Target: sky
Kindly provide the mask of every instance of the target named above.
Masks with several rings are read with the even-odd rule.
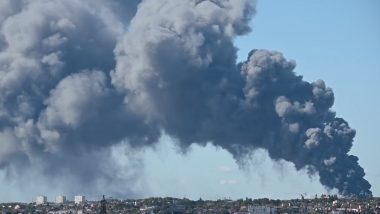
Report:
[[[257,5],[257,13],[251,24],[253,29],[252,33],[237,39],[235,44],[239,47],[239,61],[245,60],[250,50],[263,48],[280,51],[289,59],[293,59],[297,62],[296,73],[302,75],[308,82],[323,78],[328,86],[332,88],[335,94],[335,104],[333,108],[339,116],[345,118],[357,132],[351,154],[359,156],[359,162],[365,169],[366,177],[372,185],[372,190],[375,196],[380,196],[380,162],[377,124],[380,119],[380,83],[380,12],[380,2],[375,0],[361,1],[352,0],[320,1],[300,1],[258,0]],[[308,197],[312,197],[316,194],[331,193],[319,184],[317,177],[310,178],[305,171],[297,172],[291,164],[285,162],[277,163],[270,160],[265,151],[260,151],[253,157],[252,164],[245,169],[239,169],[230,154],[209,144],[205,149],[196,146],[184,156],[177,153],[171,138],[162,140],[163,147],[157,151],[148,152],[145,169],[148,175],[148,185],[151,189],[151,194],[194,198],[243,198],[248,197],[295,198],[306,192]]]
[[[235,150],[224,143],[224,139],[215,138],[219,147],[211,144],[193,144],[186,150],[180,149],[192,135],[186,135],[189,130],[199,131],[201,140],[214,137],[213,129],[195,129],[190,127],[198,121],[178,125],[177,121],[165,116],[173,112],[181,121],[193,119],[182,113],[181,104],[170,109],[171,101],[180,104],[188,99],[177,99],[176,94],[157,94],[139,72],[152,62],[144,58],[157,59],[155,75],[162,74],[163,82],[176,83],[181,77],[176,70],[186,72],[186,66],[178,66],[177,61],[160,62],[172,58],[181,59],[183,52],[198,53],[189,57],[190,67],[207,65],[207,57],[197,57],[205,52],[218,59],[220,50],[233,55],[227,39],[226,49],[215,48],[214,40],[209,38],[211,52],[203,50],[198,35],[187,35],[194,27],[209,36],[208,25],[194,24],[182,19],[181,13],[173,13],[172,19],[166,19],[167,14],[158,13],[151,17],[143,15],[161,5],[155,1],[146,1],[149,6],[135,18],[130,31],[124,32],[123,24],[118,22],[118,13],[126,8],[117,8],[115,17],[107,11],[114,6],[106,1],[84,2],[73,0],[79,10],[65,10],[57,15],[55,10],[64,4],[52,4],[46,8],[37,3],[18,19],[9,19],[2,36],[10,41],[9,49],[1,49],[6,57],[1,58],[4,62],[11,61],[15,68],[4,64],[3,69],[10,69],[12,75],[23,77],[5,81],[4,88],[12,92],[9,101],[3,109],[21,116],[1,124],[0,138],[5,140],[0,155],[0,167],[7,166],[7,160],[14,161],[14,171],[0,170],[0,201],[30,201],[35,195],[47,195],[50,201],[58,194],[67,195],[69,199],[73,197],[73,189],[80,189],[84,184],[104,191],[85,195],[90,199],[97,199],[103,194],[110,196],[115,192],[132,191],[124,195],[138,198],[156,196],[184,197],[194,199],[249,198],[299,198],[301,194],[311,198],[316,194],[337,193],[327,189],[320,184],[318,176],[309,176],[306,170],[296,170],[294,164],[284,161],[273,162],[265,150],[261,149],[254,151],[250,159],[244,159],[244,164],[237,164],[232,155]],[[312,0],[305,2],[294,0],[257,0],[257,13],[250,24],[252,32],[233,40],[238,50],[238,61],[245,61],[251,49],[267,49],[282,52],[285,58],[297,61],[295,72],[311,82],[322,78],[335,94],[335,103],[332,109],[337,112],[337,116],[345,118],[356,131],[356,136],[350,153],[359,157],[359,163],[364,169],[374,195],[380,197],[380,155],[380,145],[377,141],[377,123],[380,119],[380,87],[378,83],[380,79],[380,2],[376,0],[359,1],[355,0]],[[173,24],[187,43],[177,43],[172,39],[168,50],[164,44],[166,37],[176,30],[161,28],[158,32],[144,27],[148,24],[164,23]],[[32,81],[40,81],[42,94],[34,94],[39,83],[29,88],[28,75],[24,78],[23,72],[35,69],[36,64],[43,64]],[[153,97],[167,95],[170,100],[145,100],[132,92],[140,90]],[[122,142],[129,136],[142,144],[141,148],[133,150]],[[221,25],[227,26],[237,17],[229,11]],[[131,7],[122,17],[129,20],[137,1],[125,3]],[[85,35],[99,28],[103,34],[96,34],[89,39],[76,36]],[[123,48],[137,54],[136,63],[125,55]],[[179,138],[175,139],[166,134],[161,137],[157,131],[161,128]],[[20,89],[31,93],[12,99],[12,94],[17,94]],[[53,73],[46,78],[39,76],[40,70]],[[198,15],[207,17],[209,8],[205,7]],[[215,38],[230,38],[228,33],[223,32]],[[189,83],[199,84],[193,76],[189,75]],[[159,110],[150,114],[150,104]],[[26,104],[13,109],[14,102]],[[23,165],[26,157],[30,158],[30,165]],[[120,106],[130,104],[126,113]],[[169,121],[162,122],[160,117],[155,118],[156,113]],[[201,95],[200,104],[209,97]],[[141,48],[147,44],[153,44],[150,49]],[[190,95],[199,95],[196,87]],[[256,52],[256,57],[270,52]],[[55,170],[56,164],[61,165],[62,170]],[[46,18],[53,20],[44,26]],[[64,191],[70,184],[70,194]],[[156,54],[163,50],[170,54]],[[62,62],[60,56],[69,55]],[[235,28],[235,34],[244,34]],[[60,134],[70,137],[60,139]],[[12,129],[7,125],[18,124]],[[119,127],[127,127],[128,133]],[[242,146],[245,141],[243,129]],[[220,125],[211,120],[213,126]],[[21,139],[27,142],[16,143]],[[153,144],[158,137],[159,143]],[[98,70],[91,70],[94,65]],[[114,93],[114,86],[119,92]],[[112,67],[115,60],[116,68]]]

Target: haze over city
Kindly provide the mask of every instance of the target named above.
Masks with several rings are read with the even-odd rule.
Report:
[[[379,99],[380,61],[380,2],[375,0],[362,1],[348,0],[327,1],[223,0],[27,0],[0,0],[0,202],[17,201],[32,202],[36,196],[45,195],[49,197],[84,195],[90,199],[98,199],[103,195],[123,199],[158,197],[172,197],[198,199],[280,198],[285,199],[324,194],[336,194],[343,197],[371,197],[380,195],[379,145],[377,141],[377,121],[380,121]]]

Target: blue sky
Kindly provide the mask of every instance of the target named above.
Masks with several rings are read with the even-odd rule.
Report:
[[[380,1],[374,0],[359,1],[355,0],[337,0],[333,1],[323,0],[297,1],[262,0],[257,3],[257,13],[252,22],[253,32],[246,36],[237,39],[236,44],[239,48],[239,61],[244,60],[251,49],[269,49],[283,52],[286,58],[296,60],[297,64],[295,71],[309,81],[322,79],[335,91],[335,102],[334,109],[339,117],[344,117],[357,132],[354,144],[351,153],[358,156],[361,164],[367,173],[366,178],[370,181],[374,195],[380,196],[380,154],[380,146],[377,135],[378,121],[380,121],[380,83]],[[146,161],[147,187],[149,191],[146,195],[189,197],[195,199],[200,197],[213,199],[220,198],[268,197],[277,198],[294,198],[305,192],[310,196],[327,192],[319,183],[317,177],[311,179],[304,171],[296,172],[291,164],[285,162],[275,163],[270,160],[264,151],[257,152],[246,168],[240,170],[232,158],[227,152],[209,145],[205,149],[195,145],[185,156],[178,154],[172,140],[168,138],[163,138],[159,149],[146,152]]]

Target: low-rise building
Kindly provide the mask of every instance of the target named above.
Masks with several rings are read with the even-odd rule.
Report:
[[[277,213],[277,209],[273,207],[267,206],[249,206],[248,209],[248,213],[251,214],[275,214]]]
[[[140,213],[143,214],[154,214],[154,207],[144,207],[140,208]]]

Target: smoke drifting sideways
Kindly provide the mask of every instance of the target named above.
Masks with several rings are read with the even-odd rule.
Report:
[[[371,197],[370,184],[364,178],[365,174],[356,157],[349,154],[356,131],[343,119],[337,117],[331,109],[334,102],[334,93],[320,80],[310,83],[294,72],[295,62],[286,60],[281,53],[267,50],[253,50],[245,62],[236,64],[237,49],[233,42],[236,37],[250,32],[249,24],[255,12],[254,2],[247,0],[203,0],[85,1],[74,0],[64,1],[52,0],[19,1],[9,0],[0,2],[0,167],[13,179],[27,168],[41,171],[45,177],[58,179],[69,173],[80,185],[70,188],[94,188],[101,180],[119,185],[124,182],[133,182],[143,175],[131,172],[127,177],[117,176],[120,170],[107,157],[113,147],[127,143],[131,150],[154,146],[163,133],[175,138],[179,146],[186,150],[190,145],[211,143],[230,152],[238,163],[242,163],[249,158],[253,151],[260,148],[266,149],[273,160],[285,160],[293,163],[297,170],[307,169],[310,174],[318,174],[321,182],[326,188],[338,190],[343,196]],[[139,171],[139,163],[122,170]]]

